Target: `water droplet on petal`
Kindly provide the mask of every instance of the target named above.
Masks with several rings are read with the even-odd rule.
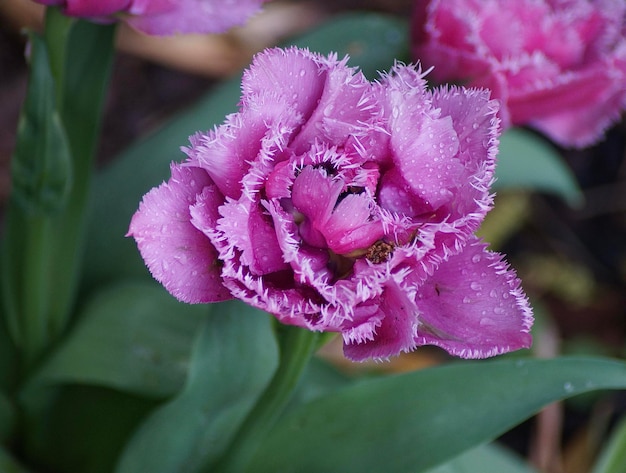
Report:
[[[478,282],[474,281],[470,283],[470,288],[475,291],[479,291],[482,289],[482,285]]]
[[[481,260],[481,255],[479,254],[475,254],[474,256],[473,254],[472,261],[474,263],[479,263]]]

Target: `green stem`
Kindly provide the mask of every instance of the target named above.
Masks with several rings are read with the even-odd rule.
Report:
[[[290,399],[297,384],[310,359],[318,345],[318,333],[292,326],[284,326],[283,342],[281,346],[280,364],[271,381],[244,422],[243,422],[229,447],[217,465],[213,465],[207,471],[218,471],[222,473],[242,473],[249,465],[261,442],[268,434]]]
[[[55,8],[49,8],[46,15],[46,30],[43,38],[33,33],[31,37],[33,51],[28,93],[23,107],[12,165],[13,192],[7,208],[1,259],[2,302],[8,328],[22,359],[22,376],[27,376],[45,352],[64,332],[70,319],[79,279],[95,149],[101,121],[101,112],[113,54],[113,27],[73,20],[64,16]]]
[[[44,39],[47,45],[51,72],[55,80],[55,94],[58,110],[61,114],[64,101],[65,70],[66,66],[68,41],[72,27],[74,23],[73,19],[62,14],[58,8],[46,8]]]

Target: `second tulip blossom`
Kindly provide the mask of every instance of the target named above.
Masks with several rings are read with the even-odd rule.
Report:
[[[267,0],[34,0],[39,3],[55,6],[60,6],[66,15],[105,21],[112,21],[117,18],[121,18],[136,29],[151,35],[164,35],[192,33],[221,33],[234,26],[242,24],[251,16],[259,11],[261,4]]]

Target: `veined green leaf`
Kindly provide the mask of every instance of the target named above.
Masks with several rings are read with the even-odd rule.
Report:
[[[146,471],[152,473],[176,473],[195,472],[204,464],[219,456],[228,445],[237,428],[266,386],[278,364],[278,350],[269,316],[238,301],[220,303],[206,319],[196,341],[188,378],[184,390],[147,419],[133,437],[119,463],[116,473],[133,473]]]
[[[474,447],[489,441],[531,416],[548,403],[597,389],[626,389],[626,363],[605,359],[583,358],[559,358],[548,360],[500,360],[484,362],[459,362],[448,365],[396,376],[367,380],[316,399],[293,410],[280,421],[259,449],[249,471],[257,473],[318,473],[356,473],[384,471],[388,473],[421,473]]]
[[[182,388],[187,372],[192,343],[200,323],[210,310],[210,306],[184,304],[177,301],[157,284],[142,281],[118,284],[104,289],[89,302],[82,312],[78,323],[49,358],[29,384],[26,391],[63,384],[97,385],[154,398],[162,398],[176,394]]]

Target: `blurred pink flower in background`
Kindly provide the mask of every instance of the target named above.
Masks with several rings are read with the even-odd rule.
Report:
[[[502,100],[501,112],[505,127],[512,125],[530,125],[564,147],[585,147],[599,140],[606,129],[619,118],[626,105],[626,45],[624,26],[626,3],[622,0],[417,0],[413,22],[413,56],[426,67],[435,66],[432,75],[438,82],[453,81],[466,85],[491,88],[493,97]]]
[[[241,25],[251,16],[259,11],[261,4],[267,0],[35,0],[36,2],[48,5],[61,6],[66,15],[108,21],[116,17],[121,18],[138,30],[151,35],[164,35],[192,33],[221,33],[234,26]]]
[[[429,91],[418,67],[398,65],[374,83],[333,55],[326,57],[296,48],[268,50],[256,56],[243,78],[240,110],[214,130],[192,136],[185,163],[172,165],[170,180],[146,194],[130,224],[129,235],[133,236],[150,271],[176,298],[190,303],[213,302],[235,297],[276,316],[281,322],[315,330],[341,332],[346,356],[355,360],[389,357],[424,344],[435,344],[460,357],[481,358],[529,346],[532,315],[519,281],[499,254],[488,251],[474,233],[493,203],[489,188],[493,179],[498,140],[497,104],[485,89],[443,88]]]

